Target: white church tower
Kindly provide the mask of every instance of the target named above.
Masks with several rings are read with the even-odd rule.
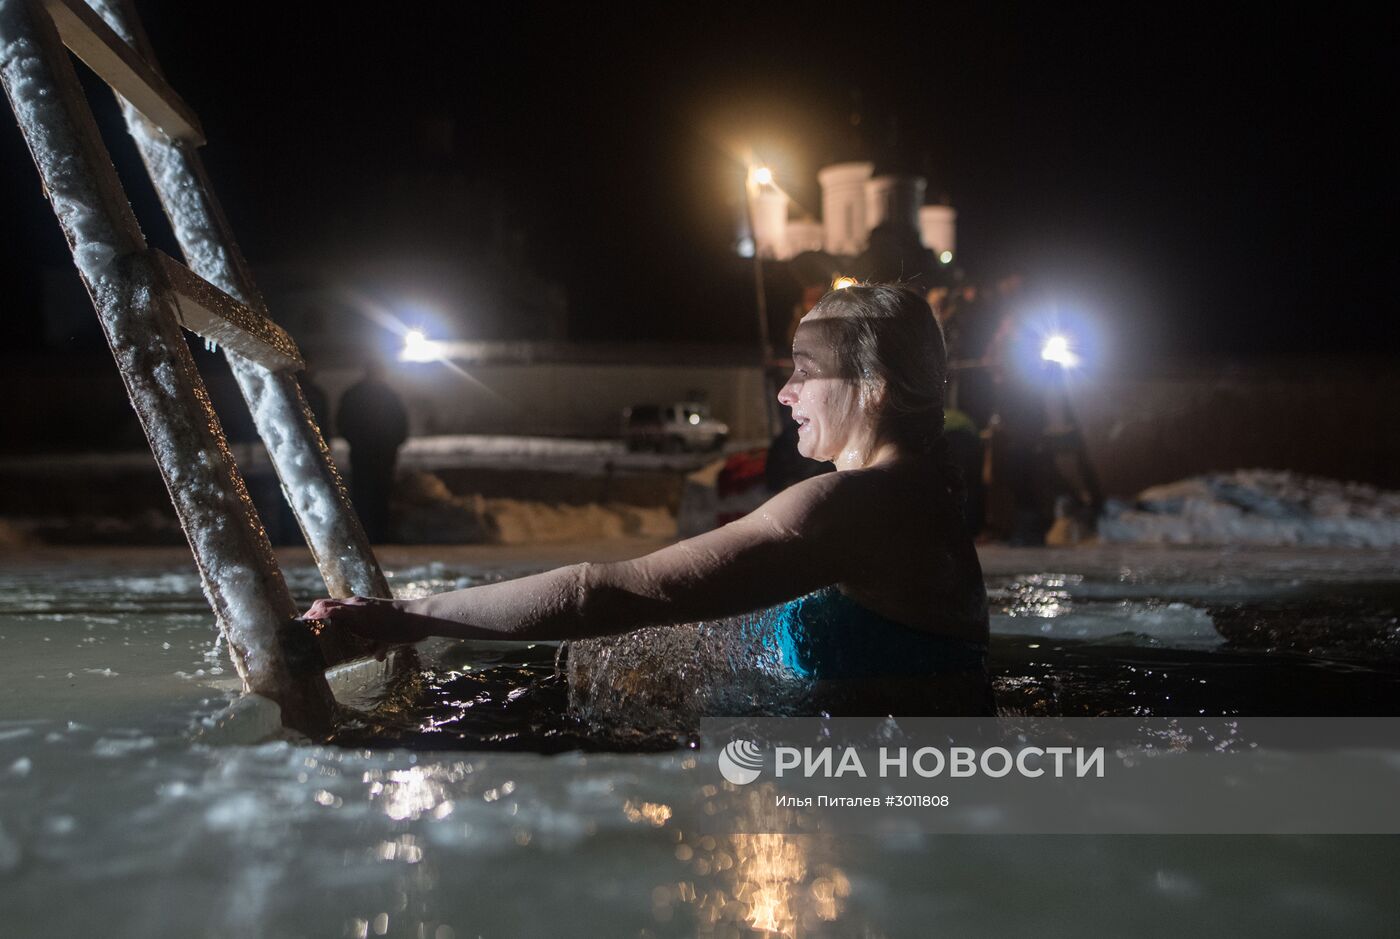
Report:
[[[784,261],[804,252],[823,251],[834,256],[853,257],[865,251],[872,228],[892,220],[918,232],[922,244],[947,264],[956,248],[956,209],[946,205],[923,205],[927,181],[922,176],[899,174],[873,175],[874,165],[868,161],[832,163],[817,172],[821,190],[822,220],[790,219],[791,199],[780,186],[769,182],[754,186],[751,197],[753,247],[759,257]]]
[[[846,162],[826,166],[817,173],[822,192],[822,209],[825,240],[824,251],[836,255],[855,255],[864,250],[869,230],[867,225],[865,187],[873,172],[873,164],[869,162]]]
[[[930,249],[945,263],[950,262],[956,251],[956,210],[950,205],[924,205],[918,210],[918,225],[923,245]]]
[[[789,249],[787,234],[789,205],[790,199],[786,192],[772,183],[755,185],[750,207],[752,214],[753,233],[757,255],[768,259],[785,260],[795,253]]]

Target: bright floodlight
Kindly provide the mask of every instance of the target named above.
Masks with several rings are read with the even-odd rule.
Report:
[[[952,251],[946,250],[940,253],[939,260],[944,264],[952,263],[953,255]]]
[[[1056,334],[1048,337],[1042,346],[1041,358],[1046,361],[1054,362],[1068,369],[1077,366],[1080,360],[1070,347],[1069,340],[1064,335]]]
[[[693,425],[698,425],[701,421],[701,416],[697,413],[691,413],[688,418],[688,422]]]
[[[755,184],[760,186],[773,184],[773,174],[771,168],[764,166],[759,166],[752,169],[752,179]]]
[[[404,336],[404,344],[402,354],[402,358],[407,361],[428,361],[434,358],[434,344],[429,340],[421,329],[410,329]]]
[[[849,276],[839,276],[833,280],[832,289],[839,290],[846,289],[857,285],[858,281],[854,278]]]

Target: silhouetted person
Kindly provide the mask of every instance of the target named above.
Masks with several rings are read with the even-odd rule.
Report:
[[[971,364],[985,359],[990,354],[994,336],[999,328],[1002,312],[975,284],[968,283],[959,287],[948,299],[942,323],[950,361],[961,363],[963,367],[957,374],[957,407],[967,415],[979,430],[985,429],[995,409],[995,391],[992,373],[988,367]]]
[[[338,429],[350,446],[351,497],[371,543],[384,543],[389,537],[390,500],[393,490],[397,451],[408,435],[407,415],[401,399],[383,380],[384,370],[380,363],[372,361],[365,369],[364,377],[343,394],[337,410]]]
[[[1041,359],[1037,345],[1039,336],[1020,318],[1014,315],[1005,316],[989,351],[993,363],[996,420],[992,446],[992,487],[998,491],[1001,511],[997,527],[1008,542],[1017,545],[1042,545],[1054,518],[1054,498],[1059,487],[1053,454],[1046,437],[1049,421],[1046,394],[1056,366]]]
[[[933,288],[951,285],[951,273],[947,267],[939,263],[933,251],[923,246],[918,229],[889,220],[870,230],[866,250],[854,260],[854,274],[863,281],[874,283],[900,283],[915,289],[922,294]]]

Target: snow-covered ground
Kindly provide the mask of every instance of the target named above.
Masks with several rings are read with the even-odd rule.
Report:
[[[1195,545],[1239,545],[1379,547],[1400,547],[1400,493],[1351,482],[1342,482],[1275,470],[1238,470],[1231,473],[1215,473],[1149,488],[1138,495],[1133,505],[1110,504],[1099,523],[1099,537],[1108,542]]]
[[[549,471],[599,474],[616,470],[691,470],[716,458],[714,453],[674,453],[630,452],[620,439],[593,439],[492,435],[452,435],[411,438],[400,451],[400,467],[409,471],[459,467],[544,469]],[[149,450],[115,452],[0,456],[0,471],[99,473],[115,469],[155,469]],[[271,471],[271,463],[264,448],[258,443],[239,443],[231,446],[238,464],[245,473]],[[349,449],[342,437],[331,440],[332,455],[338,467],[348,466]],[[725,446],[726,453],[766,444],[736,441]]]
[[[675,470],[696,468],[716,459],[716,453],[678,453],[630,452],[621,440],[479,435],[454,435],[412,438],[401,453],[402,465],[413,470],[452,467],[527,467],[562,472],[582,472],[596,474],[616,470]],[[726,453],[766,446],[766,442],[732,441],[723,448]]]
[[[620,440],[471,435],[412,438],[401,451],[400,466],[404,483],[401,540],[411,543],[562,541],[626,535],[662,536],[699,533],[718,511],[727,518],[756,507],[765,495],[758,489],[711,498],[720,455],[703,453],[630,453]],[[1385,548],[1400,547],[1400,492],[1274,470],[1239,470],[1201,476],[1146,489],[1130,502],[1111,500],[1097,526],[1100,540],[1109,544]],[[586,478],[633,473],[685,473],[690,479],[679,522],[662,509],[619,504],[563,505],[523,499],[458,497],[430,474],[455,469],[534,470]],[[148,451],[118,453],[64,454],[0,457],[0,473],[20,474],[26,478],[99,477],[109,472],[156,469]],[[95,540],[116,540],[125,532],[161,531],[176,539],[173,518],[142,517],[77,519],[73,524],[91,532]],[[259,444],[235,444],[232,452],[246,476],[271,474],[271,464]],[[0,543],[21,540],[38,522],[0,521]],[[348,466],[348,449],[339,438],[331,444],[337,465]],[[725,448],[729,454],[755,446],[738,441]],[[43,518],[41,527],[54,528],[61,520]]]
[[[436,475],[423,472],[401,473],[395,503],[397,541],[410,544],[547,544],[632,536],[666,538],[676,535],[676,520],[666,507],[607,503],[567,504],[509,498],[489,498],[476,494],[464,496],[454,495]]]
[[[456,496],[432,473],[462,469],[509,471],[528,470],[585,479],[630,474],[682,474],[714,462],[721,454],[629,452],[621,440],[509,436],[461,435],[412,438],[399,452],[398,539],[409,543],[438,544],[459,542],[544,543],[636,535],[666,537],[676,533],[675,517],[663,507],[610,502],[603,504],[570,504],[521,498]],[[135,510],[123,516],[89,515],[0,518],[0,545],[25,541],[175,543],[182,539],[176,521],[163,501],[159,507]],[[20,485],[54,485],[56,480],[81,487],[97,483],[108,474],[157,471],[148,450],[110,453],[46,454],[0,457],[0,472]],[[274,472],[266,451],[257,443],[238,443],[230,447],[245,478],[268,478]],[[333,461],[343,469],[349,466],[349,449],[339,437],[332,441]],[[729,452],[751,446],[738,441],[725,449]]]

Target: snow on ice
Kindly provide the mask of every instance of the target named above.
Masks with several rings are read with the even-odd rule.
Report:
[[[1253,469],[1209,474],[1150,488],[1140,493],[1132,507],[1111,501],[1099,523],[1099,535],[1106,542],[1152,544],[1386,548],[1400,546],[1400,493],[1353,482],[1343,482],[1276,470]]]

